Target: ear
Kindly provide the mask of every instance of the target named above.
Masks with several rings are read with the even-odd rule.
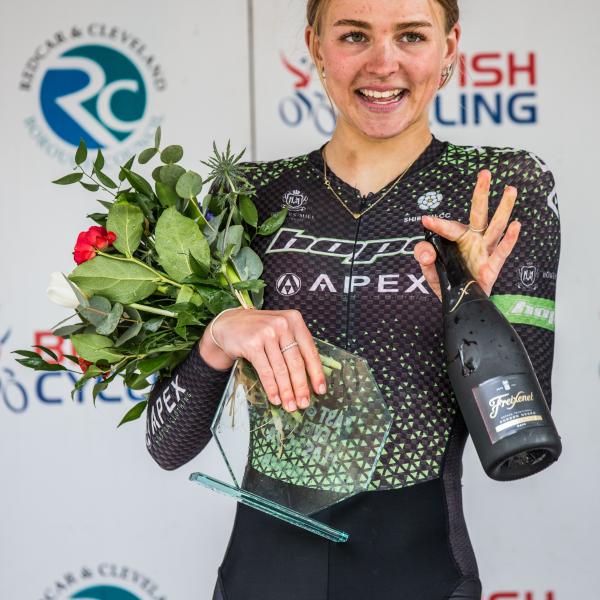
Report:
[[[320,44],[319,39],[317,35],[313,26],[308,25],[305,30],[305,42],[310,55],[313,61],[317,67],[323,64],[322,57],[320,51]]]
[[[446,50],[444,58],[444,64],[448,65],[456,61],[458,57],[458,47],[461,36],[462,31],[460,23],[456,23],[446,37]]]

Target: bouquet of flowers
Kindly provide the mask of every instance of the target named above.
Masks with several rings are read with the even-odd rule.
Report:
[[[255,192],[245,175],[247,167],[240,161],[244,151],[232,155],[229,144],[223,153],[213,144],[213,155],[204,163],[211,171],[204,181],[199,174],[180,165],[184,150],[178,144],[161,148],[160,126],[154,135],[154,147],[143,150],[137,157],[137,162],[144,166],[158,156],[160,163],[151,173],[152,183],[133,169],[136,157],[132,156],[120,169],[117,182],[104,173],[104,157],[99,149],[88,173],[84,168],[89,152],[83,139],[76,152],[74,172],[52,182],[60,185],[79,184],[90,192],[105,191],[110,199],[98,201],[104,210],[87,216],[97,223],[79,234],[74,250],[76,268],[67,276],[54,273],[48,293],[52,300],[75,309],[73,314],[53,328],[54,335],[71,340],[77,356],[66,356],[84,372],[72,389],[72,394],[94,378],[93,399],[120,375],[128,387],[137,390],[147,389],[153,378],[168,376],[183,359],[201,336],[210,320],[223,309],[240,305],[261,307],[264,282],[260,279],[264,265],[250,246],[255,235],[272,235],[283,223],[287,213],[286,207],[260,223],[253,199]],[[67,370],[51,350],[38,345],[37,350],[18,350],[20,363],[35,370]],[[126,414],[118,425],[140,418],[148,401],[140,401]],[[201,197],[203,187],[210,182],[210,192]],[[78,322],[65,324],[77,316]]]

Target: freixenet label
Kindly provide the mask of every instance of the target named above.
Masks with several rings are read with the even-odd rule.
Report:
[[[502,376],[487,380],[472,390],[492,444],[525,428],[547,425],[538,410],[539,402],[544,400],[537,397],[537,393],[533,388],[528,376],[521,374]]]

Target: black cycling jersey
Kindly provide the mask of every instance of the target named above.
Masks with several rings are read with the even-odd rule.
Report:
[[[324,186],[321,150],[289,159],[251,164],[250,177],[257,189],[256,201],[261,221],[285,205],[290,210],[283,227],[269,237],[256,237],[252,246],[264,262],[264,309],[299,309],[313,336],[342,347],[367,359],[393,416],[392,430],[368,490],[315,514],[316,518],[351,534],[348,543],[336,544],[239,504],[229,545],[219,571],[214,599],[233,600],[393,600],[441,600],[445,598],[480,599],[481,591],[476,562],[462,512],[461,459],[467,434],[445,369],[440,302],[427,284],[413,255],[414,245],[423,238],[421,215],[430,214],[467,223],[477,173],[484,168],[491,169],[490,215],[496,209],[506,185],[515,185],[519,194],[512,216],[522,222],[521,236],[492,290],[492,299],[514,325],[525,344],[547,400],[551,400],[551,375],[554,335],[554,301],[560,242],[559,214],[552,174],[538,157],[526,151],[502,148],[459,146],[434,140],[400,181],[366,197],[328,170],[329,180],[348,209]],[[152,456],[165,469],[176,469],[195,457],[210,440],[210,425],[230,372],[213,369],[202,360],[196,347],[170,379],[157,382],[148,399],[147,446]],[[356,220],[350,212],[362,212],[373,207]]]

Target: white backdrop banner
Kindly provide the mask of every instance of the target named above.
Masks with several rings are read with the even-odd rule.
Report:
[[[102,148],[109,170],[149,144],[156,126],[162,125],[164,142],[184,145],[186,166],[203,172],[198,160],[208,157],[213,139],[221,146],[230,138],[235,149],[247,146],[254,159],[267,160],[307,152],[323,144],[332,133],[335,119],[303,45],[305,0],[223,0],[213,3],[174,0],[168,8],[161,2],[103,2],[101,7],[61,0],[47,6],[25,0],[14,6],[0,5],[0,71],[5,83],[0,110],[2,182],[0,225],[2,284],[0,291],[0,471],[4,483],[0,501],[0,598],[14,600],[63,600],[74,596],[132,600],[188,600],[210,598],[232,525],[234,503],[187,482],[191,471],[213,472],[220,458],[213,442],[196,459],[174,472],[162,471],[146,453],[142,421],[115,430],[120,417],[142,397],[115,384],[100,396],[94,408],[88,387],[70,400],[73,373],[32,373],[16,363],[12,350],[40,343],[66,354],[72,349],[49,334],[50,327],[67,315],[44,298],[49,272],[72,270],[71,252],[78,232],[90,226],[84,215],[94,211],[95,196],[81,189],[56,187],[49,182],[69,172],[78,140],[84,134],[91,148]],[[432,107],[431,125],[438,138],[464,144],[522,147],[542,156],[556,175],[563,239],[558,285],[553,413],[565,446],[560,462],[533,478],[503,484],[487,479],[470,443],[467,447],[463,480],[466,518],[477,556],[486,600],[584,600],[600,597],[594,560],[598,552],[598,461],[600,298],[596,243],[600,206],[595,201],[594,174],[598,160],[597,73],[600,45],[596,30],[600,6],[592,0],[527,2],[482,0],[461,3],[463,31],[460,69]],[[566,24],[567,10],[578,22]]]

